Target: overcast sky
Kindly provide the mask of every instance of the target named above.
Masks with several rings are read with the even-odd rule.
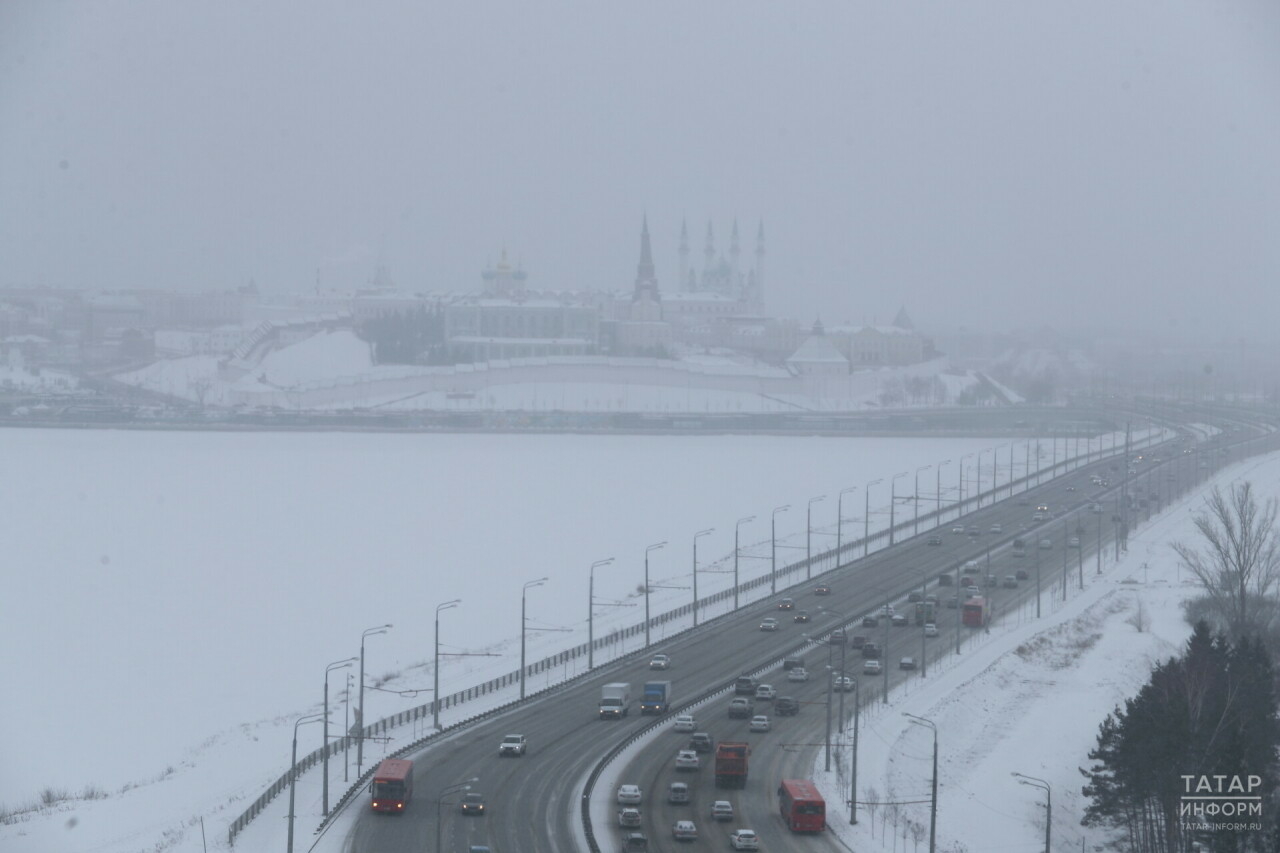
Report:
[[[621,290],[634,282],[641,217],[648,214],[661,287],[676,288],[680,224],[687,218],[697,261],[709,219],[721,250],[736,216],[749,261],[761,219],[767,238],[766,300],[773,313],[830,323],[888,321],[901,305],[930,331],[1052,324],[1068,330],[1094,324],[1260,336],[1280,314],[1280,5],[1266,0],[1131,0],[1127,2],[718,2],[578,3],[279,0],[257,2],[4,0],[0,19],[0,286],[226,289],[250,282],[279,291],[365,284],[382,262],[402,290],[471,290],[504,246],[528,271],[530,288]]]

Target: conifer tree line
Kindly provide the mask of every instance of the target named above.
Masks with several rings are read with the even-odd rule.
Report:
[[[1082,822],[1087,826],[1105,826],[1121,830],[1131,853],[1187,853],[1198,840],[1206,851],[1273,851],[1277,849],[1277,749],[1280,745],[1280,724],[1276,712],[1275,674],[1269,653],[1260,643],[1247,637],[1233,645],[1222,635],[1213,636],[1206,621],[1198,622],[1183,655],[1156,666],[1146,686],[1102,722],[1096,748],[1089,753],[1090,768],[1081,770],[1087,781],[1082,792],[1091,800]],[[1202,804],[1215,801],[1184,801],[1183,796],[1194,795],[1202,777],[1223,777],[1226,788],[1234,777],[1246,780],[1254,775],[1261,783],[1247,794],[1261,797],[1259,815],[1219,815],[1183,814],[1183,802]],[[1257,823],[1261,828],[1238,828]]]
[[[1082,823],[1119,830],[1123,849],[1135,853],[1159,853],[1280,851],[1280,721],[1275,666],[1278,609],[1273,594],[1280,571],[1280,545],[1277,541],[1275,499],[1259,505],[1251,483],[1235,484],[1225,493],[1215,487],[1195,521],[1198,539],[1195,543],[1174,543],[1174,551],[1204,592],[1184,607],[1195,628],[1183,654],[1155,667],[1146,686],[1102,722],[1089,768],[1080,770],[1087,781],[1082,791],[1089,800]],[[1220,801],[1191,797],[1229,797]]]
[[[437,306],[429,310],[425,305],[411,310],[381,315],[366,320],[357,330],[358,337],[372,344],[374,361],[378,364],[450,364],[445,345],[445,326],[443,308]]]

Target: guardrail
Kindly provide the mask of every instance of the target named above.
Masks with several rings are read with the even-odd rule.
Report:
[[[1026,490],[1046,477],[1050,479],[1079,465],[1124,455],[1125,449],[1121,447],[1108,452],[1101,450],[1064,459],[1052,465],[967,497],[963,500],[900,522],[863,538],[857,538],[840,545],[840,554],[833,548],[783,566],[776,571],[776,580],[781,581],[800,571],[815,577],[841,568],[841,557],[861,549],[868,551],[890,536],[907,532],[921,522],[937,521],[953,512],[959,517],[987,502],[994,503],[1002,491]],[[321,762],[327,749],[331,757],[344,747],[341,738],[302,757],[295,767],[278,777],[228,828],[228,843],[233,846],[236,836],[299,774]],[[519,683],[522,673],[517,670],[439,699],[441,711]],[[382,735],[396,727],[435,715],[437,699],[379,720],[365,727],[358,736],[368,738]],[[697,600],[699,612],[709,607],[775,582],[775,574],[768,573]],[[587,655],[588,643],[582,643],[556,654],[528,664],[523,674],[526,679]],[[424,746],[441,733],[479,722],[518,704],[517,700],[443,729],[395,751],[393,755],[407,754]],[[646,623],[640,622],[594,639],[594,649],[599,650],[646,632]],[[653,616],[647,625],[650,630],[690,615],[694,607],[693,601]],[[525,702],[591,674],[585,672],[528,695]],[[371,769],[338,801],[343,805],[366,784],[365,777]],[[1144,446],[1159,437],[1152,436],[1132,447]],[[693,629],[689,628],[667,637],[673,638]],[[330,811],[330,817],[338,812],[339,806]],[[329,821],[327,817],[320,825],[321,830]]]

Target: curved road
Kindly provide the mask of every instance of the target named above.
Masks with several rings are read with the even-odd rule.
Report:
[[[643,682],[657,676],[673,680],[676,704],[778,658],[807,642],[802,633],[818,638],[846,620],[857,620],[886,601],[898,602],[925,577],[935,593],[936,576],[966,560],[990,556],[993,574],[1013,573],[1006,548],[1039,502],[1086,521],[1085,551],[1096,545],[1095,518],[1103,519],[1104,544],[1114,528],[1109,518],[1120,482],[1110,460],[1084,466],[1025,492],[1031,506],[1020,505],[1021,491],[965,516],[964,524],[1002,524],[1004,533],[970,538],[939,530],[943,545],[927,545],[929,532],[922,520],[919,535],[826,574],[834,593],[817,598],[808,582],[787,592],[815,617],[808,625],[795,624],[767,597],[649,649],[670,653],[674,667],[664,674],[647,669],[648,652],[599,667],[589,675],[502,715],[450,734],[415,756],[415,801],[403,816],[364,814],[344,841],[347,853],[434,850],[438,827],[444,851],[466,851],[469,845],[489,844],[495,851],[553,853],[583,848],[579,806],[581,782],[603,755],[626,735],[654,721],[638,714],[638,692]],[[789,775],[805,775],[819,749],[825,725],[826,651],[821,648],[807,652],[813,678],[806,685],[787,684],[780,671],[771,679],[781,695],[793,695],[805,703],[799,716],[775,721],[774,732],[744,738],[759,745],[751,761],[751,779],[745,791],[714,791],[710,755],[699,772],[676,775],[672,763],[676,749],[685,745],[684,736],[664,731],[621,772],[645,787],[645,815],[651,850],[668,848],[672,820],[691,815],[705,838],[684,849],[724,848],[729,825],[714,825],[707,816],[711,799],[733,800],[741,816],[732,826],[750,826],[765,835],[765,849],[782,849],[781,823],[773,814],[776,780]],[[1204,470],[1163,449],[1164,496],[1175,486],[1179,492],[1213,471],[1224,458],[1213,451],[1232,440],[1226,433],[1200,444]],[[633,685],[632,715],[620,721],[600,721],[596,714],[600,684],[626,680]],[[919,628],[885,628],[876,631],[890,640],[882,658],[892,680],[910,675],[895,668],[899,656],[920,654],[921,633]],[[487,817],[466,817],[459,813],[455,795],[441,793],[472,777],[490,805]],[[716,699],[699,713],[715,737],[745,735],[746,721],[725,719],[727,699]],[[1045,587],[1061,577],[1063,515],[1056,517],[1031,535],[1058,539],[1049,554],[1058,571],[1046,573]],[[661,801],[668,781],[681,777],[696,784],[692,806],[669,806]],[[955,610],[942,609],[939,638],[927,640],[933,655],[955,646]],[[511,731],[527,735],[530,752],[522,758],[498,758],[497,745]],[[612,824],[594,827],[604,849],[611,849],[619,830]],[[779,615],[782,629],[774,634],[757,630],[764,614]],[[1104,472],[1112,478],[1105,495],[1088,482],[1093,472]],[[1098,517],[1085,509],[1097,497],[1106,497],[1108,513]],[[1002,591],[1018,597],[1034,595],[1034,575],[1017,590]],[[861,675],[861,657],[848,648],[851,674]],[[870,675],[862,681],[863,701],[874,698]],[[1159,477],[1142,470],[1131,481],[1159,482]],[[847,805],[831,803],[829,819],[836,820]],[[594,793],[613,801],[613,790]],[[351,807],[366,809],[367,796]],[[1009,605],[997,594],[996,608]],[[852,714],[851,693],[845,703]]]

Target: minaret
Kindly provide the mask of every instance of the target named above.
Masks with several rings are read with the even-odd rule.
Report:
[[[759,310],[763,313],[764,299],[765,277],[764,271],[765,249],[763,219],[759,225],[757,238],[755,274],[755,298]]]
[[[682,224],[679,251],[679,287],[684,290],[692,290],[689,286],[689,254],[690,250],[688,240],[687,222],[682,219]]]
[[[641,240],[641,250],[633,296],[633,302],[638,301],[647,294],[655,303],[660,300],[657,281],[653,262],[646,216],[643,221]]]
[[[707,226],[706,241],[704,252],[703,282],[702,287],[703,290],[710,290],[710,278],[714,263],[714,243],[712,225],[709,219]]]
[[[733,220],[729,253],[730,268],[732,275],[732,287],[737,293],[741,294],[740,255],[739,236],[737,218]]]

